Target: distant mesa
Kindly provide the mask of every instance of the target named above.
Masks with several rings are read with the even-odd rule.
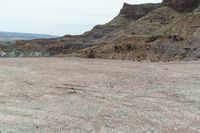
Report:
[[[19,40],[27,40],[36,39],[43,38],[47,39],[52,38],[56,38],[57,36],[50,35],[46,34],[40,34],[26,33],[10,32],[6,32],[0,31],[0,41],[4,41]]]

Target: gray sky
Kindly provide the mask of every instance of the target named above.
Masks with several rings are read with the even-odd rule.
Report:
[[[75,34],[80,34],[90,29],[97,24],[103,24],[109,21],[118,14],[124,2],[131,3],[131,4],[148,3],[148,2],[153,3],[159,2],[162,0],[0,0],[1,5],[0,10],[0,31],[26,32],[33,33],[44,33],[56,35]]]

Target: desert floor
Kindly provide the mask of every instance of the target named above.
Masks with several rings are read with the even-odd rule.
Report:
[[[40,132],[49,133],[53,132],[80,133],[200,133],[200,61],[159,63],[123,61],[70,58],[4,58],[0,60],[0,132],[16,132],[23,133],[32,132],[36,133]]]

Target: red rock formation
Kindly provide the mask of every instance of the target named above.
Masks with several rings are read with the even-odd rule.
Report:
[[[176,10],[177,11],[184,11],[198,5],[200,2],[200,0],[163,0],[163,5],[168,6]]]
[[[122,15],[126,17],[127,18],[134,19],[136,20],[144,16],[153,10],[157,9],[157,8],[161,7],[161,4],[146,4],[136,5],[132,5],[125,3],[124,2],[123,8],[121,10],[120,15]]]

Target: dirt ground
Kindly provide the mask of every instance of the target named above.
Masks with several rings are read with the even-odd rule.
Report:
[[[159,63],[141,62],[123,61],[70,58],[4,58],[0,60],[0,132],[4,133],[11,132],[27,133],[30,132],[37,133],[41,132],[48,133],[60,132],[71,133],[200,133],[200,61],[184,62]]]

